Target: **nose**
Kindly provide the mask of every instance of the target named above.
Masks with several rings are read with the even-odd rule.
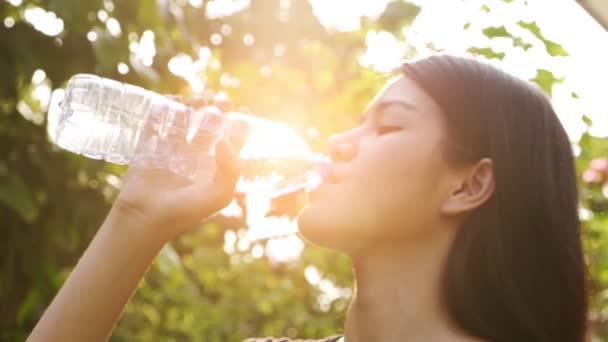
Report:
[[[329,141],[328,148],[329,157],[334,161],[337,162],[347,162],[352,161],[355,157],[357,153],[357,148],[351,136],[347,133],[341,133],[343,134],[332,135]]]

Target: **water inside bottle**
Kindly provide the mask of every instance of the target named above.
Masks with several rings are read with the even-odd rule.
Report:
[[[241,176],[237,185],[237,191],[247,193],[254,196],[275,197],[287,193],[296,191],[303,188],[311,190],[318,186],[322,181],[322,171],[325,163],[319,157],[319,160],[303,159],[292,159],[288,158],[274,159],[244,159],[239,161]]]
[[[312,189],[321,182],[321,167],[323,159],[311,151],[306,143],[295,130],[283,123],[263,118],[235,112],[226,113],[210,108],[195,110],[144,89],[93,75],[79,74],[70,79],[67,89],[53,97],[49,113],[49,134],[58,145],[68,150],[93,158],[120,164],[138,163],[153,168],[165,168],[187,177],[199,177],[203,174],[213,182],[215,144],[220,137],[227,140],[239,156],[242,175],[236,190],[260,197],[272,197],[304,188]]]
[[[328,159],[325,155],[314,153],[296,131],[284,123],[234,112],[228,114],[228,118],[223,136],[238,153],[241,172],[241,178],[237,184],[237,191],[258,197],[274,197],[301,189],[312,190],[322,182],[322,171]]]

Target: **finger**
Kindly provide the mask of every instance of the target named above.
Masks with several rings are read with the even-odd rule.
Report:
[[[222,112],[223,113],[227,113],[233,110],[233,103],[229,99],[223,98],[216,98],[214,101],[214,105],[219,108]]]
[[[164,94],[164,96],[174,101],[179,102],[183,102],[183,97],[181,95],[173,94]]]
[[[216,92],[212,89],[208,89],[210,88],[206,89],[205,90],[203,93],[204,98],[207,99],[214,99],[216,96]]]
[[[236,157],[225,142],[221,141],[217,144],[216,153],[216,160],[217,168],[215,173],[215,177],[212,188],[212,193],[204,197],[212,202],[206,201],[204,207],[210,212],[215,212],[220,210],[229,204],[234,197],[234,191],[239,174]]]
[[[203,95],[194,95],[186,100],[186,105],[193,108],[197,109],[202,108],[208,105],[208,103],[206,99]]]
[[[228,189],[232,192],[240,175],[240,171],[238,163],[238,156],[234,152],[226,141],[222,139],[218,143],[216,149],[216,162],[218,171],[216,175],[221,178],[216,180],[220,182]]]
[[[234,120],[229,122],[229,126],[224,132],[224,137],[227,141],[232,149],[238,154],[244,146],[250,131],[250,127],[248,123],[244,121]]]

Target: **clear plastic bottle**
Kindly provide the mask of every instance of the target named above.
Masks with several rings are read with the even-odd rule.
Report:
[[[88,74],[78,74],[71,78],[64,92],[54,92],[49,110],[48,129],[51,139],[59,146],[72,152],[118,164],[143,163],[150,167],[167,168],[174,172],[190,177],[200,173],[201,169],[208,170],[210,174],[214,172],[215,144],[223,137],[238,150],[242,175],[237,185],[237,191],[274,196],[305,187],[312,188],[321,182],[320,170],[326,159],[323,155],[313,153],[297,133],[286,125],[278,122],[236,112],[222,113],[216,109],[195,110],[161,95],[139,87]]]

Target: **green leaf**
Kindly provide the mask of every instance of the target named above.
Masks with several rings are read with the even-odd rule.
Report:
[[[560,45],[552,41],[545,38],[542,33],[536,22],[531,22],[527,23],[520,20],[517,24],[521,27],[527,30],[533,34],[537,38],[542,41],[545,46],[547,52],[552,56],[569,56],[568,52]]]
[[[537,22],[533,22],[527,23],[523,21],[519,21],[517,24],[521,27],[530,31],[533,35],[539,39],[544,40],[544,36],[541,34],[540,29],[536,23]]]
[[[0,178],[0,203],[14,210],[27,222],[33,222],[38,215],[38,210],[36,202],[25,183],[19,175],[15,173],[11,173],[4,177]]]
[[[588,126],[586,127],[591,127],[593,125],[593,121],[586,115],[583,115],[582,118],[583,122]]]
[[[387,7],[378,20],[381,27],[390,32],[397,33],[404,27],[411,24],[420,12],[421,8],[418,6],[408,2],[402,1],[393,1],[388,3]]]
[[[506,29],[504,25],[503,26],[495,27],[489,27],[482,30],[482,33],[489,38],[504,37],[511,38],[512,36]]]
[[[163,25],[163,21],[159,14],[158,8],[156,0],[138,0],[137,19],[137,23],[143,27],[150,29],[155,32],[159,32]]]
[[[526,51],[533,46],[532,45],[532,44],[526,42],[520,37],[514,37],[513,40],[513,46],[515,47],[519,47]]]
[[[19,325],[23,324],[36,306],[39,304],[41,298],[39,293],[36,288],[32,288],[28,293],[26,297],[20,305],[17,313],[16,320]]]
[[[550,71],[543,69],[538,69],[535,78],[530,80],[535,83],[549,95],[552,95],[552,89],[554,85],[563,82],[564,78],[556,78],[554,74]]]
[[[552,41],[546,40],[542,42],[544,42],[546,47],[547,52],[552,56],[566,56],[570,55],[568,53],[561,45],[554,42]]]
[[[90,1],[82,0],[78,1],[66,0],[50,0],[48,3],[48,9],[56,13],[58,17],[64,21],[65,30],[71,32],[84,34],[90,30],[92,23],[88,18],[88,14],[91,13],[96,14],[101,8],[101,1]]]
[[[502,60],[505,56],[505,53],[500,52],[500,53],[496,52],[490,48],[487,47],[485,48],[472,47],[467,50],[471,54],[483,56],[489,59],[498,59]]]

